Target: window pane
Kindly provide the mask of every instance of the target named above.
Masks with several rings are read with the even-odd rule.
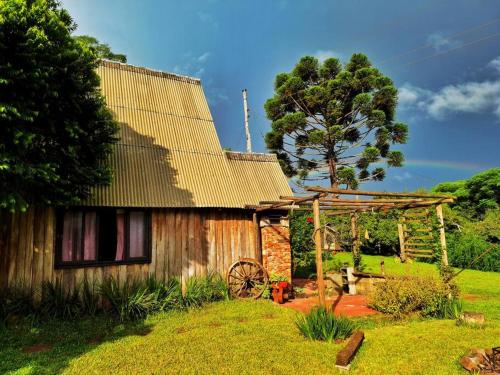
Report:
[[[119,261],[124,259],[125,237],[125,214],[122,212],[117,212],[116,217],[116,233],[117,237],[116,242],[116,253],[115,260]]]
[[[84,261],[92,260],[96,260],[96,249],[97,227],[97,216],[95,212],[87,212],[85,215],[85,222],[84,245]]]
[[[82,241],[82,233],[83,213],[81,212],[67,211],[64,215],[63,231],[62,242],[62,261],[75,261],[81,259]]]
[[[145,213],[138,211],[132,211],[129,215],[129,254],[130,258],[145,257]]]

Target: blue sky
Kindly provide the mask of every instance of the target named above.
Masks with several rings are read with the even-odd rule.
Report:
[[[245,145],[241,89],[248,88],[251,114],[250,123],[254,151],[265,152],[263,137],[270,125],[264,114],[263,104],[273,93],[273,81],[277,73],[290,70],[301,56],[314,55],[320,58],[332,55],[346,61],[353,52],[362,52],[368,55],[372,63],[393,79],[401,91],[397,118],[410,126],[409,144],[400,147],[408,160],[404,168],[389,169],[385,182],[364,184],[363,188],[401,190],[432,186],[441,181],[466,178],[480,171],[500,165],[500,3],[496,0],[429,0],[416,2],[385,0],[337,0],[333,1],[291,0],[211,0],[201,1],[63,0],[63,6],[69,10],[78,25],[77,34],[89,34],[112,46],[113,51],[127,54],[129,63],[161,70],[200,77],[207,95],[222,146],[244,151]]]

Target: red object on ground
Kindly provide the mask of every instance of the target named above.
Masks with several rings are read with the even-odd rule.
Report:
[[[377,314],[378,312],[368,307],[367,304],[366,296],[360,295],[351,296],[349,295],[343,295],[333,299],[329,298],[325,302],[333,307],[334,315],[339,316],[341,315],[350,317]],[[297,298],[283,305],[285,307],[290,308],[303,313],[308,313],[311,309],[319,304],[319,300],[317,296],[304,298]]]
[[[272,291],[273,301],[276,303],[282,304],[287,300],[288,300],[290,292],[290,284],[286,281],[282,281],[280,282],[276,282],[272,283],[271,288],[272,286]]]

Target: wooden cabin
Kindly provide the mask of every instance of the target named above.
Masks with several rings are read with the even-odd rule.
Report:
[[[110,162],[114,170],[112,185],[95,187],[90,198],[77,207],[45,207],[33,206],[25,213],[0,212],[0,291],[15,285],[36,289],[45,281],[55,281],[58,277],[70,288],[85,278],[98,282],[108,275],[121,280],[152,275],[161,280],[171,276],[178,276],[185,280],[190,276],[206,274],[209,269],[224,274],[231,263],[241,257],[249,257],[261,260],[266,253],[266,237],[276,246],[276,233],[283,238],[284,250],[289,252],[286,223],[282,220],[263,220],[249,207],[258,205],[260,201],[278,200],[280,196],[293,194],[275,156],[266,154],[226,152],[221,147],[200,80],[109,61],[102,61],[98,69],[103,93],[120,126],[120,140],[115,146]],[[272,225],[277,226],[267,235],[261,231]]]

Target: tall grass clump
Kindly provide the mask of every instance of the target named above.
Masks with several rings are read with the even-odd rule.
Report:
[[[85,279],[73,288],[67,288],[59,278],[53,282],[44,282],[39,291],[32,292],[30,288],[11,288],[0,296],[0,321],[2,325],[9,319],[27,317],[69,320],[84,316],[94,316],[100,313],[105,313],[113,315],[121,321],[125,321],[142,319],[152,313],[200,307],[208,303],[229,298],[228,288],[223,278],[215,272],[210,272],[207,276],[189,278],[186,282],[184,295],[180,280],[176,278],[169,279],[164,282],[158,281],[153,277],[142,280],[127,279],[124,283],[119,283],[114,277],[108,277],[99,284]],[[34,293],[40,297],[35,303]]]
[[[122,321],[143,319],[150,313],[156,310],[157,306],[154,294],[149,291],[145,283],[135,280],[128,280],[124,283],[120,285],[115,278],[109,277],[104,280],[100,287],[100,292],[103,297],[103,302],[106,308],[110,310]]]
[[[83,313],[78,286],[71,290],[65,288],[60,278],[53,282],[43,282],[41,289],[41,300],[39,308],[39,312],[41,316],[51,319],[54,318],[59,318],[67,320],[75,319]]]
[[[83,315],[95,316],[99,312],[100,308],[99,286],[95,281],[89,282],[86,277],[82,283],[80,287],[80,300],[82,312]]]
[[[463,302],[459,298],[454,297],[450,298],[442,299],[442,300],[436,312],[435,317],[443,319],[452,319],[456,320],[459,319],[463,311]]]
[[[309,314],[299,316],[296,321],[296,325],[304,337],[313,340],[317,340],[330,342],[336,339],[345,339],[351,335],[355,327],[354,323],[346,317],[335,317],[333,313],[327,310],[323,307],[313,308]]]
[[[145,283],[147,291],[154,296],[155,308],[158,311],[163,311],[178,310],[184,308],[183,300],[181,283],[178,277],[169,279],[164,282],[157,281],[154,277],[149,277]]]
[[[425,317],[443,317],[443,310],[448,301],[458,297],[458,288],[453,284],[446,283],[440,279],[428,276],[415,277],[411,277],[398,277],[386,279],[386,282],[378,283],[369,297],[369,305],[380,312],[388,314],[395,318],[402,318],[411,314],[418,315]]]
[[[31,291],[21,285],[16,285],[3,292],[0,296],[0,324],[5,324],[10,318],[22,316],[29,317],[35,317],[35,309],[31,293]]]
[[[197,308],[202,306],[207,303],[228,299],[229,295],[228,288],[223,278],[218,273],[210,272],[206,276],[200,277],[192,277],[187,280],[185,294],[183,300],[185,308]]]

